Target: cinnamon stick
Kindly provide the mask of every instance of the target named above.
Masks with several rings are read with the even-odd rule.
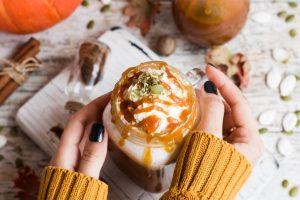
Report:
[[[25,60],[27,58],[35,56],[39,51],[39,48],[35,48],[38,47],[40,44],[40,42],[34,38],[30,38],[28,42],[26,42],[16,54],[16,55],[13,56],[12,60],[15,62],[21,62]],[[1,90],[11,81],[11,77],[8,75],[4,75],[0,77],[0,90]]]
[[[37,40],[33,38],[29,38],[31,39],[22,46],[22,47],[13,58],[13,61],[18,62],[22,62],[26,59],[32,57],[34,57],[39,51],[40,42]],[[0,78],[0,105],[2,105],[5,101],[19,86],[19,84],[17,83],[8,76],[10,75],[4,75],[4,76]]]

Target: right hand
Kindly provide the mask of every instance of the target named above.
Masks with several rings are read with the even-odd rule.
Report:
[[[212,66],[208,65],[206,68],[206,73],[210,81],[206,82],[197,95],[200,96],[200,101],[201,119],[197,129],[214,135],[219,138],[223,139],[234,146],[238,151],[244,155],[253,167],[263,152],[263,144],[258,131],[257,126],[249,105],[242,93],[224,73]]]

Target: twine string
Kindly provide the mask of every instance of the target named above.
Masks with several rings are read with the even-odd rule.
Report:
[[[0,62],[0,64],[4,65],[4,67],[0,73],[0,76],[7,75],[8,75],[17,83],[21,85],[25,82],[28,77],[28,73],[29,73],[37,69],[37,68],[41,68],[42,66],[37,59],[33,57],[29,57],[21,62],[20,63],[5,59],[1,59]]]

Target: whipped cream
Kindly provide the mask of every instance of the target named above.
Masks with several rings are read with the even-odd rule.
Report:
[[[147,68],[142,70],[141,69],[138,81],[134,81],[129,87],[125,98],[129,98],[132,102],[137,102],[150,95],[154,98],[165,101],[171,104],[166,104],[161,102],[143,103],[136,108],[144,110],[146,112],[141,112],[133,115],[137,124],[151,116],[155,116],[160,119],[158,126],[156,127],[155,134],[159,134],[165,130],[170,123],[168,120],[171,116],[174,120],[181,121],[180,116],[182,112],[189,107],[180,105],[173,100],[170,96],[170,93],[174,95],[179,99],[187,99],[187,90],[179,86],[185,86],[187,85],[178,74],[169,71],[176,79],[181,85],[176,84],[174,79],[169,78],[165,66],[160,69]],[[151,91],[152,87],[157,87],[162,90],[156,93]],[[125,118],[122,118],[124,123],[127,124]],[[169,88],[163,88],[162,83],[167,87]],[[146,109],[154,106],[152,110]],[[132,76],[132,74],[129,75]]]

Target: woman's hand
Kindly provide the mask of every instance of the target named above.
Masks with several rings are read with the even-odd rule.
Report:
[[[105,107],[110,99],[110,92],[98,98],[90,103],[72,116],[70,118],[61,137],[59,145],[57,150],[51,161],[51,165],[74,171],[80,172],[88,176],[98,179],[102,167],[106,156],[107,150],[107,134],[105,134],[105,130],[102,124],[100,123],[102,119],[102,113]]]
[[[200,102],[201,118],[200,123],[197,129],[203,131],[214,134],[217,137],[222,138],[234,146],[238,151],[244,155],[253,166],[261,155],[263,150],[263,144],[259,135],[255,120],[251,112],[250,106],[240,90],[236,87],[230,79],[220,71],[212,66],[208,65],[206,71],[209,81],[205,83],[203,88],[197,93],[200,97]]]

